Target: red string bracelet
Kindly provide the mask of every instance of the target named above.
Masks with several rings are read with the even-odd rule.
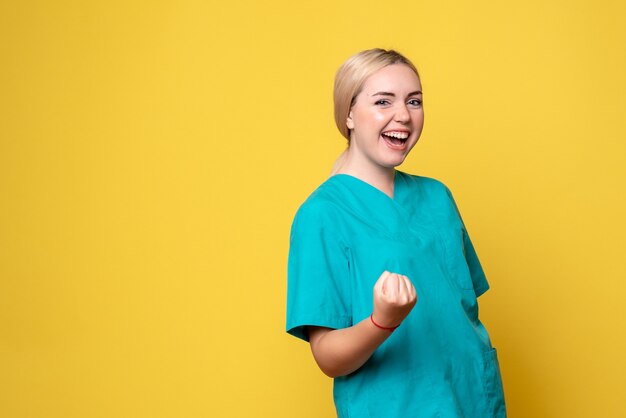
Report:
[[[373,324],[377,327],[384,330],[391,332],[392,332],[400,326],[400,325],[393,327],[385,327],[376,323],[373,318],[373,312],[370,316],[370,319]]]

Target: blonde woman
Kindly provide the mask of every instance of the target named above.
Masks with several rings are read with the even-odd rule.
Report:
[[[477,299],[489,286],[450,191],[438,180],[409,174],[396,170],[417,142],[424,124],[423,96],[420,78],[415,66],[405,57],[393,50],[372,49],[355,54],[341,66],[336,75],[334,90],[335,118],[339,130],[348,141],[348,148],[337,160],[330,178],[317,188],[299,208],[292,225],[288,269],[287,332],[309,342],[314,357],[321,370],[334,379],[334,400],[339,417],[417,418],[422,417],[489,418],[506,416],[503,391],[496,352],[478,316]]]

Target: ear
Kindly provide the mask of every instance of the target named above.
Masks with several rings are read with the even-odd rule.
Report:
[[[348,116],[346,120],[346,124],[349,130],[355,129],[354,128],[354,122],[352,118],[352,111],[350,111]]]

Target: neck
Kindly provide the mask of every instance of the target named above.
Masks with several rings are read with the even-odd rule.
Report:
[[[340,174],[347,174],[355,177],[375,187],[393,199],[394,194],[395,167],[383,167],[370,162],[366,162],[361,158],[356,158],[351,149],[348,149],[342,162],[341,166],[337,168],[336,172]]]

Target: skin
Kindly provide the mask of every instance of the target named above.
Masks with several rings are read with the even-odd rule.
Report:
[[[366,81],[349,113],[346,123],[350,130],[350,146],[342,163],[337,172],[354,176],[372,185],[393,198],[394,168],[402,163],[420,137],[424,121],[421,86],[418,76],[407,65],[397,64],[385,67],[370,76]],[[313,355],[320,369],[331,378],[346,375],[359,369],[392,333],[377,327],[367,318],[351,327],[340,329],[333,329],[321,327],[309,327],[309,340]],[[373,288],[374,322],[385,327],[394,327],[399,325],[411,311],[417,302],[417,295],[414,287],[408,277],[384,270]],[[390,132],[408,134],[405,145],[391,145],[382,134]]]
[[[338,172],[352,175],[380,189],[393,198],[394,168],[402,163],[420,137],[424,123],[424,112],[422,104],[421,84],[417,75],[406,65],[396,64],[385,67],[373,74],[366,80],[349,113],[346,123],[350,131],[350,144],[343,162]],[[410,134],[403,149],[399,150],[390,148],[381,133],[391,131],[402,131]]]

